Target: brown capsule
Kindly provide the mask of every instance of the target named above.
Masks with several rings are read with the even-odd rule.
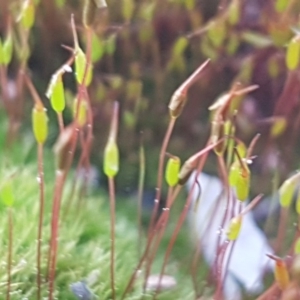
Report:
[[[83,23],[85,27],[90,27],[93,25],[95,18],[97,10],[97,8],[96,4],[94,0],[85,0],[83,10]]]
[[[195,162],[189,159],[183,165],[179,173],[178,178],[178,183],[179,185],[183,185],[187,182],[195,168]]]
[[[212,124],[211,139],[212,143],[217,143],[219,139],[223,138],[225,133],[224,124],[224,123],[222,120],[221,122],[217,121],[213,121]],[[214,151],[217,155],[222,155],[224,152],[226,148],[226,142],[227,141],[223,140],[224,141],[215,146]]]
[[[169,109],[171,117],[175,118],[179,117],[186,103],[187,99],[187,97],[185,93],[182,93],[182,91],[176,90],[172,96],[172,97],[169,104]]]

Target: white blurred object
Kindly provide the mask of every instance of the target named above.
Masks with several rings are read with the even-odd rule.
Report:
[[[272,269],[274,263],[265,255],[274,252],[269,245],[266,237],[262,231],[258,228],[250,210],[243,218],[241,229],[238,237],[234,245],[227,271],[223,291],[225,300],[238,300],[242,299],[241,287],[243,287],[247,293],[256,294],[262,291],[263,287],[263,275],[264,271]],[[204,258],[210,266],[213,266],[216,258],[218,237],[222,245],[226,238],[226,232],[230,218],[225,221],[225,226],[221,228],[222,221],[225,213],[226,203],[226,193],[221,182],[218,178],[201,173],[198,177],[198,182],[201,188],[199,193],[199,186],[196,182],[193,194],[193,202],[190,213],[190,219],[195,234],[198,238]],[[222,274],[224,277],[225,269],[227,264],[230,244],[226,251],[222,266]],[[189,180],[187,186],[190,191],[195,181],[195,172]],[[200,194],[199,204],[195,206],[196,200]],[[248,203],[243,203],[241,208],[244,208]],[[237,215],[237,208],[236,206],[235,215]]]

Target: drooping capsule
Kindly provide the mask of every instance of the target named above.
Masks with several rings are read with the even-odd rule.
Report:
[[[177,157],[173,156],[175,157],[170,157],[167,164],[165,177],[167,182],[170,187],[174,187],[178,182],[179,178],[180,166],[180,161],[179,157]]]

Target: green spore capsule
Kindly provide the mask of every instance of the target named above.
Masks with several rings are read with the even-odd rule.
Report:
[[[300,49],[300,37],[298,36],[296,36],[290,41],[287,48],[286,57],[286,64],[288,69],[290,70],[294,70],[298,67],[299,63]]]
[[[276,0],[275,5],[275,10],[280,13],[285,11],[288,6],[288,5],[290,1],[288,0]]]
[[[180,165],[180,159],[177,157],[171,157],[168,161],[167,165],[166,170],[165,176],[167,184],[171,187],[173,187],[177,184],[179,179]]]
[[[286,121],[285,117],[278,117],[274,122],[271,127],[270,133],[271,137],[275,138],[278,137],[283,134],[286,129],[287,125],[287,121]]]
[[[298,190],[296,204],[296,211],[299,216],[300,214],[300,190]]]
[[[236,217],[232,218],[229,224],[229,226],[227,232],[227,238],[231,241],[233,241],[237,239],[239,235],[242,223],[242,217],[243,216],[239,215]]]
[[[229,176],[229,183],[234,189],[235,190],[237,199],[241,201],[245,201],[248,197],[250,188],[250,171],[245,163],[242,167],[239,161],[235,161],[232,165],[230,169]]]
[[[114,141],[110,140],[109,140],[105,148],[104,153],[104,172],[107,177],[112,178],[116,176],[119,170],[119,153],[117,145]]]
[[[42,144],[46,141],[48,133],[48,118],[46,113],[46,109],[42,106],[38,105],[35,105],[32,112],[32,123],[34,135],[37,142],[37,143]]]
[[[280,205],[285,208],[290,206],[292,201],[292,200],[295,190],[296,185],[294,180],[291,178],[289,178],[282,184],[279,190],[280,201]]]
[[[48,88],[46,94],[47,97],[50,98],[51,105],[54,111],[58,113],[62,112],[65,108],[65,100],[64,87],[62,78],[62,74],[54,74],[52,77]]]
[[[91,58],[92,62],[96,62],[100,60],[103,56],[105,51],[105,45],[101,37],[99,37],[94,33],[93,32],[92,39],[92,49]]]
[[[106,41],[105,48],[107,54],[109,55],[113,55],[116,49],[116,36],[115,34],[111,34],[107,39]]]
[[[240,4],[240,0],[233,0],[229,6],[228,11],[228,21],[231,25],[235,25],[239,22],[240,18],[240,8],[241,10]]]
[[[295,254],[300,254],[300,238],[298,238],[295,243],[294,250]]]
[[[4,42],[2,48],[2,55],[0,50],[0,54],[2,57],[2,63],[6,66],[11,62],[13,51],[13,43],[12,34],[10,31]]]
[[[179,37],[174,44],[172,51],[174,56],[177,57],[182,55],[186,49],[188,45],[188,39],[185,37]]]
[[[29,0],[26,1],[25,0],[22,8],[22,11],[20,16],[20,20],[23,27],[29,30],[33,25],[35,20],[35,7],[33,1]]]
[[[13,193],[12,182],[11,180],[7,180],[6,183],[5,181],[1,187],[1,192],[0,190],[2,200],[5,206],[10,207],[12,207],[14,203],[14,197]]]
[[[77,98],[76,98],[73,105],[73,115],[77,122],[79,126],[79,127],[83,127],[86,123],[87,121],[87,117],[88,105],[85,99],[82,99],[79,104]],[[77,111],[77,107],[78,109],[78,114]]]
[[[3,65],[3,47],[1,37],[0,40],[0,65]]]
[[[125,21],[125,22],[129,22],[131,19],[132,18],[135,6],[135,4],[133,0],[123,0],[122,3],[122,11],[123,17]]]
[[[88,87],[91,82],[92,78],[92,67],[90,64],[87,68],[87,71],[85,75],[85,71],[86,65],[87,62],[85,53],[84,53],[80,47],[77,47],[75,51],[75,73],[76,79],[79,84],[83,84]],[[85,80],[83,83],[84,78]]]
[[[212,22],[208,29],[207,33],[209,38],[214,46],[217,48],[219,48],[223,43],[226,37],[227,30],[225,22],[223,20],[220,20]]]

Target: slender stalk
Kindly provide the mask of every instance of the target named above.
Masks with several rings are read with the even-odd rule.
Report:
[[[121,298],[121,300],[125,299],[126,294],[130,291],[135,280],[137,272],[140,270],[144,262],[148,255],[153,239],[155,236],[155,231],[153,230],[149,237],[148,237],[146,246],[143,254],[140,259],[138,264],[133,273],[127,285]],[[181,189],[181,186],[177,186],[172,196],[171,203],[173,203]],[[158,220],[157,224],[160,224],[160,220]]]
[[[42,235],[43,219],[44,213],[44,180],[43,159],[43,145],[39,143],[38,146],[38,180],[40,193],[39,196],[40,203],[39,212],[38,235],[37,244],[37,300],[41,299],[41,284],[42,280],[41,275],[41,257]]]
[[[265,300],[278,299],[277,296],[279,296],[280,290],[276,282],[274,284],[256,299],[257,300]]]
[[[142,208],[143,194],[145,178],[145,153],[144,148],[141,141],[139,156],[139,167],[140,165],[139,172],[138,195],[138,209],[137,213],[138,231],[138,246],[137,244],[138,252],[138,256],[140,260],[141,255],[142,235]]]
[[[161,285],[162,278],[165,271],[165,268],[172,250],[177,237],[185,219],[189,209],[192,202],[193,194],[196,184],[196,180],[195,181],[192,186],[187,199],[184,207],[181,213],[175,229],[172,235],[165,254],[163,264],[161,270],[158,284],[156,290],[154,294],[153,299],[156,299],[160,285]],[[208,155],[208,151],[207,153],[206,151],[200,159],[196,173],[196,178],[199,174],[203,168],[205,162]]]
[[[280,253],[284,244],[285,235],[286,231],[288,218],[289,212],[289,208],[287,208],[281,207],[280,213],[279,226],[278,230],[276,243],[275,248],[275,253]]]
[[[161,218],[159,220],[156,225],[155,233],[157,236],[156,240],[153,247],[152,254],[151,252],[148,260],[146,269],[145,274],[144,286],[143,287],[144,293],[146,290],[147,282],[147,278],[148,278],[151,272],[151,268],[153,261],[155,257],[162,238],[164,234],[169,217],[171,206],[170,200],[172,199],[171,194],[172,196],[173,188],[169,187],[168,192],[167,200],[167,204],[163,211]]]
[[[9,207],[7,212],[8,214],[8,247],[7,266],[7,287],[6,300],[10,300],[11,281],[11,275],[12,259],[13,241],[13,224],[12,209],[13,208]]]
[[[159,203],[160,203],[162,185],[163,171],[164,161],[165,155],[170,138],[175,124],[176,118],[171,117],[163,142],[160,153],[159,158],[158,174],[157,181],[156,196],[155,194],[154,208],[152,212],[148,236],[149,237],[154,227],[155,220],[158,212]]]
[[[62,113],[61,112],[57,114],[58,121],[60,132],[62,132],[64,128],[64,123]]]
[[[49,279],[48,277],[49,283],[49,300],[54,300],[54,285],[56,265],[57,255],[58,236],[59,222],[59,214],[60,208],[63,189],[64,184],[66,176],[66,172],[59,170],[56,173],[56,177],[54,197],[53,202],[52,212],[51,233],[50,246],[50,250]]]
[[[116,298],[115,295],[115,187],[114,180],[113,176],[108,178],[109,182],[109,186],[110,206],[110,221],[111,245],[110,266],[111,287],[112,294],[112,298],[113,300]]]

